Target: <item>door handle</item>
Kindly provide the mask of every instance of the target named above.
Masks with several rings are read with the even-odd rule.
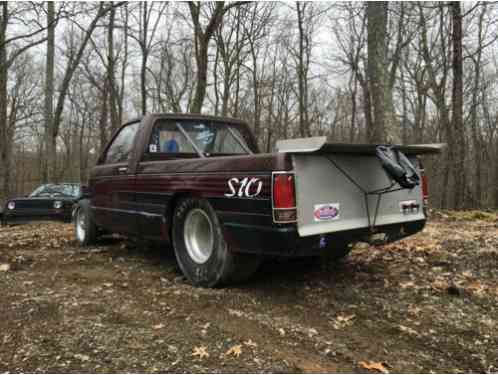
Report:
[[[118,172],[118,173],[122,174],[126,174],[128,171],[128,167],[119,167],[117,168]]]

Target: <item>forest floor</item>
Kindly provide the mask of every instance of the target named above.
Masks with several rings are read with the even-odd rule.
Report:
[[[347,260],[334,264],[315,260],[275,261],[264,264],[251,280],[241,285],[219,289],[200,289],[189,286],[179,272],[172,252],[156,249],[141,250],[129,242],[117,239],[104,239],[98,247],[80,248],[75,245],[72,225],[47,223],[0,228],[0,372],[366,372],[452,372],[498,372],[498,218],[493,214],[436,213],[423,232],[400,242],[379,247],[357,246]]]

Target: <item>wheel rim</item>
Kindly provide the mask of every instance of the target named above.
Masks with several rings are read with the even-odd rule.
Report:
[[[86,229],[86,225],[85,216],[81,209],[79,209],[77,214],[76,223],[76,232],[77,236],[80,241],[84,241]]]
[[[214,238],[212,222],[208,215],[201,209],[192,209],[187,215],[184,225],[184,239],[188,254],[193,261],[199,264],[205,263],[210,257],[213,251]]]

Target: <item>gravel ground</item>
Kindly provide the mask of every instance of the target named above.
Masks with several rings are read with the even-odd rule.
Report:
[[[200,289],[189,286],[180,273],[170,248],[146,248],[118,238],[103,239],[98,247],[80,248],[75,245],[72,225],[48,223],[0,228],[0,372],[311,372],[498,372],[498,221],[495,215],[480,214],[438,213],[422,233],[400,242],[379,247],[357,245],[348,259],[338,263],[314,259],[267,261],[249,282],[222,289]]]

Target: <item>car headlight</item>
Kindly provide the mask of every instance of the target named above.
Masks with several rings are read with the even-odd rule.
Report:
[[[55,201],[53,206],[55,209],[59,209],[62,208],[62,202],[60,201]]]
[[[15,209],[15,203],[14,201],[9,201],[11,202],[8,202],[7,207],[10,211],[11,210]]]

